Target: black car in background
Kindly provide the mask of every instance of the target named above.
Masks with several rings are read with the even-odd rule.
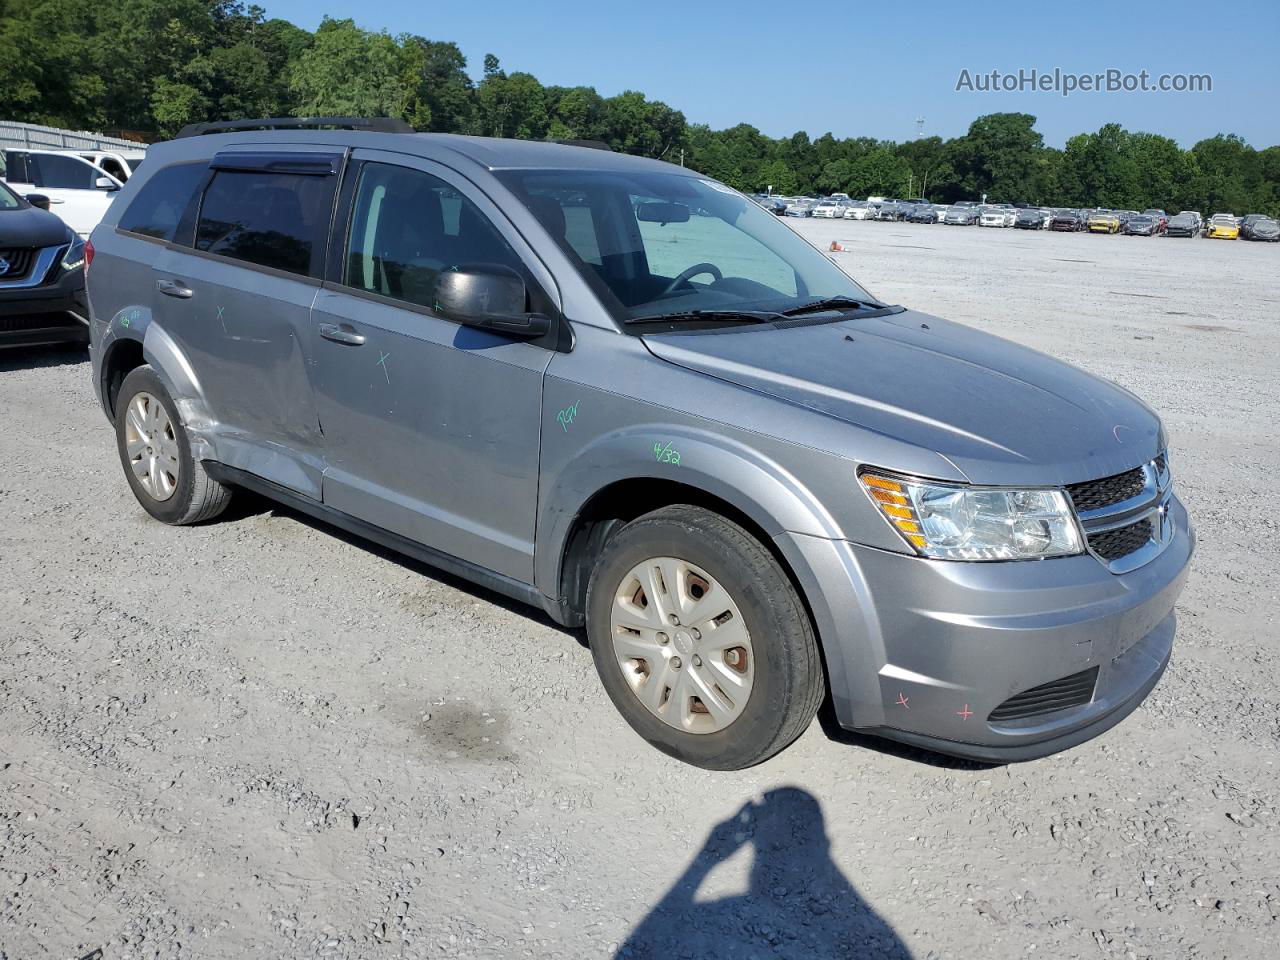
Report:
[[[1280,241],[1280,224],[1275,219],[1262,215],[1247,215],[1241,227],[1241,236],[1245,240],[1275,242]]]
[[[1014,228],[1039,230],[1044,228],[1050,218],[1048,211],[1040,208],[1028,207],[1019,210],[1014,221]]]
[[[85,242],[47,208],[48,198],[33,194],[24,199],[0,181],[0,347],[29,346],[63,342],[88,342],[88,312],[85,292]]]
[[[1077,232],[1086,229],[1086,217],[1080,210],[1063,209],[1054,211],[1053,215],[1050,221],[1050,229],[1054,231]]]
[[[1189,238],[1199,236],[1200,226],[1199,218],[1194,214],[1187,212],[1183,212],[1170,217],[1164,234],[1169,237],[1185,237]]]
[[[903,219],[904,213],[903,204],[895,200],[887,200],[880,203],[877,208],[874,219],[880,221],[899,221]]]
[[[905,218],[908,222],[915,223],[932,224],[937,222],[937,214],[935,209],[931,204],[925,203],[921,203],[913,206],[910,212]]]

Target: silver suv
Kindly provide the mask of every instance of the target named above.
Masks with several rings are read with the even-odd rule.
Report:
[[[326,130],[272,130],[274,120],[198,127],[154,148],[91,237],[92,382],[113,425],[125,477],[146,512],[172,525],[213,519],[242,487],[542,609],[562,625],[584,626],[604,688],[633,729],[662,751],[704,768],[738,769],[768,758],[805,731],[825,697],[840,725],[963,757],[999,761],[1037,758],[1093,737],[1131,713],[1158,681],[1170,658],[1175,613],[1195,539],[1173,487],[1160,419],[1131,393],[1041,354],[954,323],[878,301],[794,231],[734,190],[682,167],[580,146],[401,132],[392,122],[330,120]]]

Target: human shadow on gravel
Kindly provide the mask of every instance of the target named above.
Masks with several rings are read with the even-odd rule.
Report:
[[[864,901],[832,860],[820,805],[810,793],[797,787],[784,787],[767,792],[760,803],[749,802],[736,814],[715,827],[685,872],[619,948],[614,960],[665,960],[687,957],[708,960],[761,958],[868,960],[910,960],[911,954],[889,924]],[[704,902],[694,899],[711,871],[746,845],[752,846],[754,859],[747,893]]]

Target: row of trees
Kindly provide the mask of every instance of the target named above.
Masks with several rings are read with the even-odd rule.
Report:
[[[777,140],[744,123],[723,131],[688,122],[680,111],[633,90],[605,98],[592,87],[545,86],[527,72],[505,72],[495,56],[486,56],[480,81],[472,80],[460,49],[451,42],[362,30],[351,20],[325,19],[313,34],[237,0],[122,0],[96,5],[78,0],[0,0],[0,117],[77,128],[134,130],[157,137],[170,136],[187,122],[257,116],[335,114],[402,117],[419,130],[509,137],[601,140],[622,151],[679,162],[748,192],[772,188],[775,193],[922,196],[944,201],[988,195],[993,201],[1280,214],[1280,145],[1256,150],[1234,135],[1218,135],[1184,150],[1168,137],[1127,131],[1114,123],[1070,139],[1062,150],[1046,146],[1028,114],[1008,113],[978,117],[965,135],[948,140],[932,137],[903,142],[797,134]]]

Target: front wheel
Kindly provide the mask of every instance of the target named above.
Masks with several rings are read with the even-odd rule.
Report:
[[[629,724],[655,747],[685,762],[708,769],[729,770],[753,766],[783,749],[801,734],[813,719],[825,690],[817,643],[804,605],[779,562],[747,530],[717,514],[686,504],[656,510],[628,524],[607,543],[594,570],[587,598],[587,629],[595,664],[607,693]]]

